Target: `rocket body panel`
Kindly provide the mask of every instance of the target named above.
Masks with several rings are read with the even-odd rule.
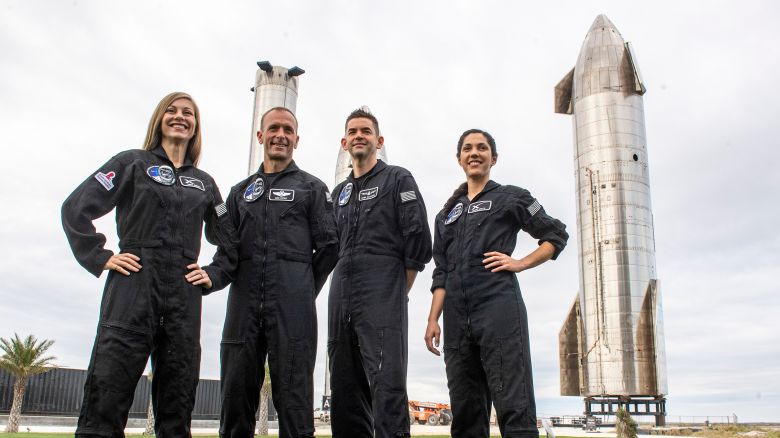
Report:
[[[617,395],[660,395],[666,393],[665,355],[660,300],[656,284],[655,250],[642,96],[644,88],[634,62],[622,37],[609,20],[601,14],[594,22],[585,39],[575,68],[556,87],[556,112],[572,114],[575,137],[574,151],[580,272],[579,315],[570,312],[560,336],[562,359],[578,353],[580,360],[580,396]],[[567,371],[565,389],[562,370],[562,393],[573,395],[572,370]],[[571,330],[578,317],[580,330]],[[580,337],[575,343],[572,338],[574,332]],[[580,345],[575,353],[573,345]]]
[[[261,68],[257,69],[254,88],[255,94],[251,140],[248,174],[252,174],[256,172],[262,162],[264,157],[262,145],[258,142],[257,133],[260,129],[261,116],[268,110],[275,107],[283,107],[288,109],[295,115],[298,93],[298,76],[289,76],[287,68],[275,66],[270,71],[266,71]]]

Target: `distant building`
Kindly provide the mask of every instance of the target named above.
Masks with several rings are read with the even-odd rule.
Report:
[[[22,410],[23,415],[78,416],[83,396],[83,391],[87,370],[58,368],[49,372],[31,377],[28,382]],[[221,401],[219,380],[201,379],[198,385],[192,419],[197,420],[219,420]],[[135,390],[134,400],[129,413],[129,418],[146,418],[152,383],[143,375],[139,380]],[[8,414],[12,406],[14,376],[0,369],[0,414]],[[276,420],[276,412],[272,404],[269,407],[269,420]]]

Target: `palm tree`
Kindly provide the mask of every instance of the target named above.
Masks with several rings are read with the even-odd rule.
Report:
[[[44,355],[54,342],[53,340],[43,340],[39,342],[33,335],[29,335],[22,341],[16,333],[12,339],[0,338],[0,348],[3,352],[0,362],[0,367],[16,377],[14,384],[14,395],[6,432],[13,433],[18,432],[18,425],[27,383],[30,376],[45,373],[56,366],[51,363],[57,357]]]
[[[616,432],[618,438],[637,438],[637,424],[626,409],[619,407],[616,413]]]
[[[264,371],[265,369],[265,375],[260,393],[259,410],[259,416],[257,426],[257,435],[262,436],[268,436],[268,408],[269,398],[271,391],[271,384],[269,367],[267,362],[265,362]]]
[[[154,426],[155,420],[153,408],[152,397],[150,393],[148,409],[147,414],[147,418],[145,428],[143,435],[148,435],[150,436],[155,434]],[[150,384],[151,384],[153,377],[153,373],[151,369],[147,374],[147,378]]]

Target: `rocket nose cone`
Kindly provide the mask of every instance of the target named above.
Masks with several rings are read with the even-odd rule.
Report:
[[[597,16],[589,30],[589,32],[599,29],[613,29],[617,31],[615,26],[609,19],[605,14],[601,14]]]

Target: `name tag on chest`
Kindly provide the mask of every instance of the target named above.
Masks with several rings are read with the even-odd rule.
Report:
[[[285,189],[275,189],[273,188],[269,190],[269,195],[268,197],[269,201],[279,201],[290,202],[294,200],[295,194],[295,190]]]
[[[491,209],[492,205],[492,201],[479,201],[469,205],[467,213],[469,214],[487,211]]]
[[[359,193],[359,201],[364,201],[372,199],[377,197],[378,193],[378,187],[373,187],[375,188],[364,189],[366,190],[361,190]]]

